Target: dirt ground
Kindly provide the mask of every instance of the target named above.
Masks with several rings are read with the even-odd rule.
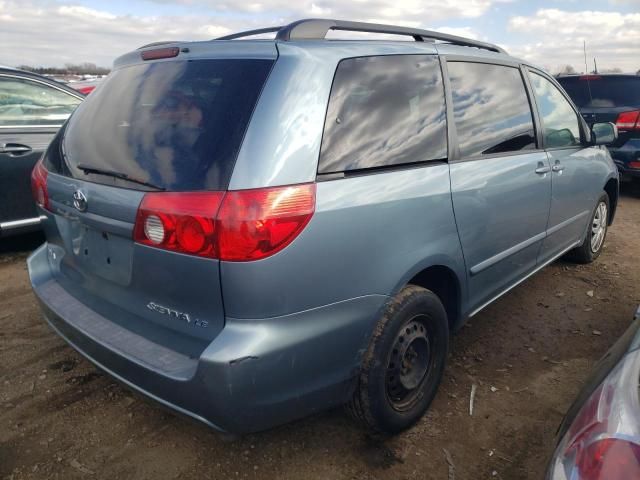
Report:
[[[551,265],[477,315],[455,336],[444,382],[427,416],[412,430],[390,439],[370,437],[338,409],[266,432],[236,439],[223,438],[205,427],[177,417],[118,384],[100,372],[59,339],[43,322],[28,283],[25,258],[42,240],[38,235],[0,242],[0,479],[84,478],[135,479],[247,478],[330,479],[418,478],[423,479],[526,479],[542,478],[558,423],[596,361],[627,327],[640,300],[640,187],[624,183],[618,213],[601,258],[592,265],[578,266],[561,261]],[[477,385],[473,417],[469,415],[469,394],[473,384]]]

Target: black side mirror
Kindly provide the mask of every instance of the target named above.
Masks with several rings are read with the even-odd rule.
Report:
[[[591,129],[592,131],[592,143],[595,145],[607,145],[612,143],[616,141],[618,137],[618,133],[617,126],[610,122],[605,123],[594,123]]]

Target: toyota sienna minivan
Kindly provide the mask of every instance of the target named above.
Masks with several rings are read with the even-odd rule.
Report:
[[[512,57],[495,45],[426,30],[328,20],[302,20],[284,27],[245,32],[210,41],[156,43],[117,58],[111,75],[73,113],[32,173],[33,191],[48,241],[27,260],[31,282],[47,321],[69,344],[114,378],[171,408],[225,432],[244,433],[268,428],[342,403],[373,431],[400,432],[419,420],[435,396],[445,366],[450,334],[484,307],[552,261],[568,253],[578,262],[591,262],[600,255],[618,202],[618,173],[604,144],[614,141],[618,132],[611,123],[594,124],[590,130],[558,83],[541,69]],[[330,29],[393,34],[413,40],[327,40]],[[272,31],[276,39],[240,39]]]

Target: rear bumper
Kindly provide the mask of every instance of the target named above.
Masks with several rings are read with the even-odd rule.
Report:
[[[630,166],[630,162],[640,162],[640,139],[633,138],[626,141],[622,146],[617,148],[609,147],[610,153],[619,171],[624,174],[636,177],[640,177],[640,168],[633,168]]]
[[[285,316],[265,319],[239,320],[228,318],[222,331],[204,350],[198,358],[192,358],[141,337],[91,310],[67,293],[54,278],[49,267],[47,243],[29,257],[28,264],[32,287],[41,305],[45,318],[55,331],[73,347],[104,371],[134,389],[172,409],[201,421],[218,430],[234,433],[246,433],[265,429],[345,402],[350,396],[354,378],[377,316],[388,297],[379,295],[365,296]]]

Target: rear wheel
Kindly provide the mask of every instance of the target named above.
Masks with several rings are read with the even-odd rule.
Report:
[[[434,398],[443,373],[448,349],[449,331],[446,312],[438,297],[433,292],[417,286],[409,285],[390,301],[377,325],[363,362],[356,389],[348,408],[354,417],[376,432],[397,433],[410,427],[420,419]]]
[[[603,192],[597,203],[594,211],[592,214],[591,221],[582,245],[571,251],[568,257],[569,259],[578,263],[590,263],[597,259],[601,253],[603,248],[608,228],[609,212],[610,207],[609,198],[607,194]]]

